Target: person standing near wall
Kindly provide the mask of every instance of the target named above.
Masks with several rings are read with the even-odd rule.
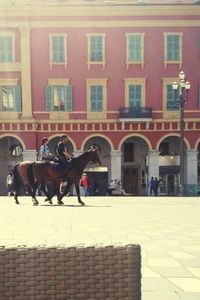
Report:
[[[114,180],[111,180],[110,183],[109,187],[107,191],[107,193],[110,197],[111,196],[113,191],[116,190],[116,184]]]
[[[156,183],[154,177],[152,176],[150,181],[149,184],[150,192],[150,196],[154,195],[152,194],[154,193],[155,195],[155,189]]]
[[[89,195],[89,181],[87,175],[87,173],[83,173],[81,180],[81,186],[83,187],[84,191],[84,193],[85,197]]]
[[[13,191],[13,171],[10,171],[6,179],[6,184],[8,192],[8,197],[10,197],[12,195]]]
[[[155,185],[154,192],[155,196],[159,196],[158,195],[159,181],[156,176],[155,178]]]

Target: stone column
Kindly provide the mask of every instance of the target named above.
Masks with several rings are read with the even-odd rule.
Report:
[[[27,26],[26,28],[25,26],[20,28],[21,38],[21,46],[20,44],[21,50],[21,70],[22,90],[22,108],[23,118],[28,119],[32,118],[32,110],[31,89],[31,69],[30,48],[30,28]]]
[[[122,154],[120,150],[119,152],[118,150],[116,151],[112,151],[111,154],[111,178],[109,179],[115,179],[113,180],[117,179],[121,180],[121,158]]]
[[[187,179],[186,184],[190,184],[197,185],[198,183],[198,155],[197,157],[198,151],[196,150],[187,150],[186,168],[186,177]]]
[[[155,177],[159,178],[159,151],[153,150],[151,151],[149,151],[148,156],[148,183],[153,175],[154,179]]]
[[[25,152],[24,150],[22,154],[23,156],[23,161],[36,161],[37,159],[37,151],[35,150],[25,150]]]

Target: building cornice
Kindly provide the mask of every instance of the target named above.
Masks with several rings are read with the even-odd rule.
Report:
[[[110,17],[117,16],[115,17],[126,16],[182,16],[200,16],[200,6],[192,5],[155,5],[151,6],[141,5],[132,5],[128,4],[124,5],[112,5],[112,7],[107,5],[100,5],[96,6],[88,5],[89,6],[81,5],[65,5],[61,6],[59,5],[55,6],[49,5],[40,5],[38,2],[38,5],[28,6],[22,6],[18,5],[12,6],[2,6],[0,3],[0,17],[26,17],[30,18],[35,17],[73,17],[71,16],[78,17],[95,17],[99,16]]]
[[[28,26],[31,28],[65,28],[63,27],[72,28],[128,28],[139,28],[143,27],[148,28],[155,27],[159,28],[164,27],[171,27],[169,28],[178,27],[200,27],[200,20],[187,20],[181,19],[179,20],[133,20],[135,21],[127,20],[93,20],[87,21],[83,20],[65,21],[37,21],[14,21],[0,20],[0,27],[5,28],[20,28]]]

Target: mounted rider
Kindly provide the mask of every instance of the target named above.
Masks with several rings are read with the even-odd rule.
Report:
[[[63,176],[65,176],[67,172],[68,172],[71,165],[71,157],[68,151],[68,147],[67,144],[68,140],[68,136],[65,134],[64,134],[60,136],[60,140],[56,148],[56,153],[60,164],[63,169]]]
[[[42,144],[39,151],[39,160],[42,161],[46,161],[50,160],[50,159],[52,155],[49,151],[48,143],[48,139],[47,137],[43,137],[42,140]]]

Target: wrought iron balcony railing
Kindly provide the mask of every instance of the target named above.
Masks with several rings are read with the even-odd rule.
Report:
[[[140,107],[136,108],[132,107],[128,108],[121,107],[119,110],[119,118],[122,119],[139,119],[152,120],[152,108],[150,107]]]

